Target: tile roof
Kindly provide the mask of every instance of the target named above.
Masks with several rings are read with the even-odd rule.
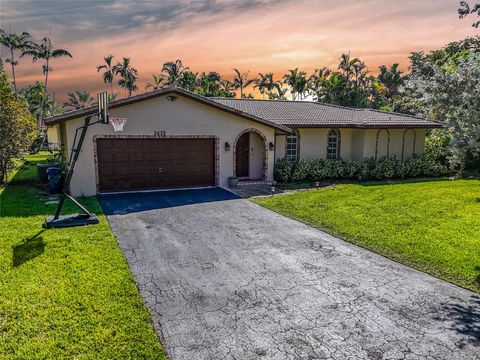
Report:
[[[289,128],[302,127],[331,127],[354,128],[431,128],[442,127],[442,124],[413,116],[370,109],[357,109],[309,101],[267,100],[204,97],[177,87],[167,87],[150,92],[114,101],[109,104],[109,108],[116,108],[157,97],[175,93],[230,113],[276,128],[281,131],[290,132]],[[45,123],[49,126],[83,116],[96,114],[96,106],[86,108],[67,112],[63,114],[50,117],[45,119]]]
[[[376,128],[395,128],[406,127],[429,128],[441,127],[441,124],[413,116],[391,112],[387,112],[371,109],[358,109],[307,101],[269,100],[239,99],[231,98],[210,98],[214,101],[227,106],[275,123],[291,127],[311,127]]]

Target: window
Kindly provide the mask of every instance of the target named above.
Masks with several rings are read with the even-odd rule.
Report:
[[[327,147],[327,159],[336,159],[340,158],[340,133],[339,131],[335,129],[331,129],[328,134]]]
[[[290,135],[286,137],[286,151],[285,153],[287,160],[294,162],[298,161],[298,135],[294,134],[296,135]]]

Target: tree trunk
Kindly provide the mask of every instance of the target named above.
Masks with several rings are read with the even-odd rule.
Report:
[[[15,70],[14,59],[14,55],[13,48],[10,48],[11,54],[11,62],[12,72],[13,84],[15,93],[17,93],[16,83]]]
[[[47,57],[46,62],[45,80],[44,83],[44,92],[42,97],[40,113],[40,114],[39,126],[40,130],[43,124],[43,120],[44,108],[45,100],[47,92],[48,77],[49,67],[49,60]]]

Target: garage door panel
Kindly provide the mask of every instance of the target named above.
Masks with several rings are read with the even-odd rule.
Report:
[[[150,138],[146,139],[134,138],[113,138],[103,139],[99,138],[97,142],[97,158],[99,191],[122,191],[148,189],[215,185],[215,170],[214,159],[215,147],[213,138],[204,139],[188,138],[175,139],[171,138]]]

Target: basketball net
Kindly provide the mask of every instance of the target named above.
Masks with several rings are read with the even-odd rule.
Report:
[[[113,127],[115,132],[123,131],[123,128],[126,122],[127,122],[127,118],[111,117],[109,118],[109,122]]]

